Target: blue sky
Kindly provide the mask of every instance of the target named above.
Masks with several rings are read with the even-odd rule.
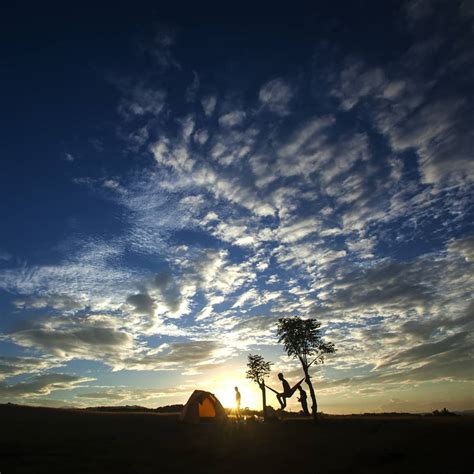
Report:
[[[56,405],[140,404],[153,406],[186,401],[193,388],[212,389],[229,405],[235,383],[242,387],[243,405],[256,406],[259,394],[244,377],[247,353],[261,353],[274,363],[273,385],[280,370],[299,380],[299,365],[285,356],[275,337],[276,320],[284,316],[316,317],[322,322],[326,338],[336,344],[338,352],[315,370],[315,385],[322,411],[430,410],[444,405],[456,409],[472,408],[473,232],[473,132],[474,12],[471,2],[470,1],[342,2],[295,11],[244,10],[228,13],[199,5],[185,12],[175,7],[118,4],[114,11],[104,7],[4,9],[8,25],[2,33],[3,90],[0,191],[0,401]]]

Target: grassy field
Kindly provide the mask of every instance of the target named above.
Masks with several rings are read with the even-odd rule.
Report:
[[[295,419],[265,424],[253,422],[243,423],[184,425],[178,422],[176,416],[145,413],[104,413],[70,410],[8,406],[2,405],[0,409],[0,474],[18,473],[172,473],[176,472],[223,473],[359,473],[463,473],[472,473],[474,469],[472,442],[474,438],[474,417],[345,417],[333,416],[324,418],[316,424],[308,420]]]

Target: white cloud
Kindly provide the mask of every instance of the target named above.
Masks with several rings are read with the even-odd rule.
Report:
[[[243,306],[249,302],[254,302],[258,300],[259,299],[259,295],[256,289],[255,288],[251,288],[245,292],[241,293],[232,307],[233,308],[239,308]]]
[[[207,95],[209,96],[205,96],[201,99],[201,103],[206,116],[212,116],[215,110],[217,103],[217,97],[214,95]]]
[[[294,95],[292,88],[282,79],[278,78],[267,82],[260,88],[259,97],[260,102],[273,112],[281,116],[287,116],[290,112],[290,102]]]
[[[320,134],[324,129],[332,125],[335,119],[330,116],[325,116],[323,117],[316,117],[309,120],[302,124],[297,131],[294,132],[292,137],[279,149],[279,155],[284,158],[290,158],[299,153],[307,146],[313,147],[320,143],[321,137],[324,141],[325,137]]]
[[[0,359],[0,380],[1,380],[23,374],[39,372],[49,369],[58,367],[62,365],[62,362],[56,358],[48,357],[6,357],[2,356]]]
[[[296,242],[316,232],[321,228],[319,219],[312,217],[310,218],[302,219],[280,226],[276,232],[277,236],[281,242],[286,243],[291,243]]]
[[[333,87],[331,100],[341,102],[336,114],[311,116],[291,108],[295,92],[289,82],[276,78],[253,92],[253,103],[224,90],[222,105],[213,94],[201,98],[203,113],[194,109],[200,86],[197,74],[182,95],[184,103],[175,108],[164,88],[138,81],[136,87],[125,88],[118,108],[125,122],[119,134],[127,142],[125,152],[144,159],[135,161],[133,174],[74,180],[117,206],[121,229],[113,239],[96,236],[87,240],[69,240],[58,247],[64,258],[54,264],[20,264],[7,253],[1,254],[0,288],[14,294],[12,310],[36,316],[1,338],[41,357],[0,358],[0,377],[7,379],[16,375],[40,373],[74,359],[102,361],[114,370],[174,370],[189,376],[217,369],[222,361],[262,344],[275,346],[274,326],[279,316],[297,314],[322,318],[327,336],[336,342],[339,350],[336,361],[329,361],[330,372],[321,371],[321,390],[377,389],[377,385],[447,378],[466,381],[468,374],[469,329],[472,317],[472,237],[462,235],[469,199],[465,187],[474,174],[470,160],[469,100],[452,92],[436,95],[438,76],[425,84],[416,73],[416,63],[442,43],[430,42],[411,49],[403,60],[380,67],[355,60],[348,61]],[[434,249],[441,239],[447,246],[428,255],[399,260],[379,257],[380,248],[397,254],[399,243],[414,242],[409,251],[417,253],[419,240],[430,238]],[[94,390],[77,398],[126,400],[166,396],[166,390],[145,392]],[[163,33],[156,40],[155,58],[164,70],[178,67],[171,53],[175,34]],[[46,395],[56,386],[45,379],[39,389],[1,385],[0,392]],[[409,151],[416,152],[420,175],[412,168]],[[152,164],[137,169],[152,156]],[[405,61],[415,72],[408,75]],[[354,368],[365,374],[353,377]],[[363,125],[371,133],[360,133]],[[335,372],[348,377],[333,378]]]
[[[218,121],[222,128],[223,127],[230,128],[242,124],[246,117],[246,113],[241,110],[234,110],[236,111],[229,112],[219,117]]]
[[[52,391],[63,390],[70,390],[95,379],[88,377],[81,377],[63,374],[47,373],[48,374],[39,375],[28,380],[9,385],[0,383],[0,399],[6,400],[19,399],[49,395]]]
[[[193,136],[194,140],[201,145],[203,145],[207,142],[209,138],[209,134],[207,130],[203,129],[196,131]]]
[[[474,235],[468,235],[459,239],[451,239],[448,243],[447,247],[449,252],[461,255],[467,262],[474,262]]]
[[[135,116],[151,115],[158,116],[165,106],[166,92],[160,89],[152,89],[139,84],[127,92],[126,96],[121,101],[118,107],[118,111],[124,118],[129,119]]]
[[[47,294],[43,296],[30,296],[23,298],[18,298],[13,302],[16,307],[20,309],[29,309],[31,308],[36,309],[51,308],[56,310],[71,311],[85,308],[86,304],[85,298],[80,295],[76,295],[73,297],[66,294]]]

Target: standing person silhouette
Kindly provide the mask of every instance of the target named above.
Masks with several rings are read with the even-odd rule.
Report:
[[[308,416],[310,415],[308,408],[307,401],[307,395],[305,390],[300,385],[299,387],[298,385],[299,395],[298,401],[301,403],[302,409],[305,415]]]
[[[235,391],[236,409],[235,408],[236,418],[239,419],[240,419],[240,415],[241,399],[241,395],[239,391],[237,386],[235,387]]]

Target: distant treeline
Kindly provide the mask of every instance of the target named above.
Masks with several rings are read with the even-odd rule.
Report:
[[[144,412],[167,413],[180,413],[185,405],[179,404],[173,405],[168,405],[155,408],[149,408],[141,406],[136,405],[114,406],[107,406],[89,407],[85,410],[108,412]]]
[[[69,410],[67,409],[106,412],[144,412],[170,414],[179,414],[185,405],[178,404],[162,406],[155,408],[150,408],[137,405],[113,406],[107,406],[89,407],[84,409],[80,409],[72,407],[64,407],[58,408],[22,405],[7,402],[9,403],[0,404],[0,408],[8,409],[23,408],[28,409]],[[367,413],[338,415],[334,415],[318,412],[318,416],[325,417],[338,416],[351,417],[401,417],[446,416],[474,416],[474,410],[468,410],[452,412],[444,408],[441,410],[435,410],[430,413],[416,413],[394,412]],[[246,407],[241,410],[241,415],[250,416],[263,416],[262,410],[253,410]],[[301,412],[283,411],[285,417],[299,417],[304,414]],[[233,414],[233,409],[225,409],[228,414]]]

